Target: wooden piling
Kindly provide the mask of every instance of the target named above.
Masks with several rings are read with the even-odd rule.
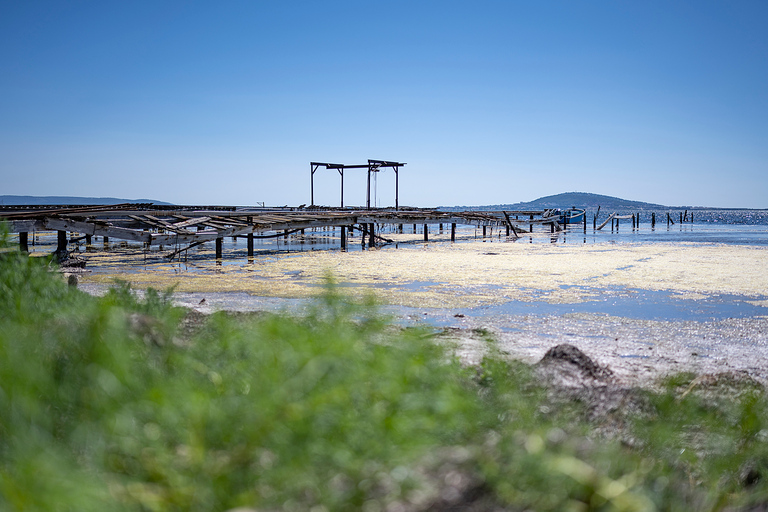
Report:
[[[374,225],[375,224],[371,223],[367,226],[369,226],[369,247],[373,248],[374,247],[376,246]]]
[[[415,224],[413,224],[413,234],[416,234],[417,232],[417,225]]]
[[[247,257],[253,257],[254,253],[254,236],[253,232],[247,234]],[[253,221],[253,217],[249,216],[246,219],[250,225]]]
[[[533,224],[529,224],[529,233],[532,233],[533,231]],[[534,217],[532,213],[529,217],[529,220],[533,220]]]
[[[423,239],[426,243],[428,240],[428,226],[429,225],[425,224],[423,226]]]
[[[215,239],[215,257],[218,261],[218,259],[222,259],[223,247],[223,239],[224,238],[220,237]]]
[[[346,229],[343,225],[341,228],[341,249],[342,251],[346,251],[347,247],[347,242]]]
[[[59,230],[57,233],[57,246],[56,253],[66,252],[67,248],[67,235],[66,231]]]
[[[656,221],[655,212],[652,212],[651,217],[651,228],[654,229],[655,227]]]
[[[456,227],[456,223],[452,223],[451,226],[451,241],[454,242],[455,242]]]
[[[29,253],[28,244],[28,232],[19,232],[19,239],[20,251],[25,253]]]
[[[482,237],[485,238],[486,238],[486,227],[484,224],[482,227]]]

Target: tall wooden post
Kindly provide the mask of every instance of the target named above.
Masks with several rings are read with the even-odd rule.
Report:
[[[223,248],[223,238],[220,237],[215,239],[215,255],[216,259],[220,259],[222,258]]]
[[[19,235],[19,239],[20,251],[25,253],[29,252],[28,247],[28,232],[20,232]]]
[[[371,248],[376,246],[375,235],[375,227],[373,223],[369,223],[371,224],[368,224],[369,229],[369,247],[372,247]]]
[[[346,251],[347,247],[347,243],[346,228],[347,227],[343,226],[341,228],[341,249],[342,251]]]
[[[56,252],[66,252],[67,248],[67,235],[66,231],[59,230],[57,233],[57,247]]]
[[[456,227],[456,223],[452,223],[451,226],[451,241],[454,242],[455,242]]]
[[[428,226],[429,225],[425,224],[423,226],[424,231],[423,236],[424,241],[427,242],[428,240]]]

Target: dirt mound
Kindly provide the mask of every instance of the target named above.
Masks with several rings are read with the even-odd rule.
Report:
[[[548,387],[551,400],[556,403],[575,401],[583,403],[586,407],[587,419],[595,424],[604,433],[621,435],[626,418],[630,415],[641,414],[648,411],[648,405],[639,389],[623,385],[615,376],[610,368],[598,364],[576,347],[569,344],[560,344],[548,350],[541,360],[534,365],[535,373]]]

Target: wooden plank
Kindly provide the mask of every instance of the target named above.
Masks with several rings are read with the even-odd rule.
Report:
[[[212,220],[220,222],[226,225],[235,225],[246,226],[250,225],[249,223],[231,218],[226,218],[219,216],[211,216]]]
[[[173,225],[178,228],[185,228],[193,226],[199,224],[204,223],[210,220],[210,217],[205,216],[197,218],[184,220],[180,222],[174,223]]]
[[[126,240],[149,243],[152,235],[148,232],[126,228],[112,226],[105,223],[101,223],[77,221],[70,219],[62,219],[45,217],[43,221],[44,228],[53,230],[64,231],[70,231],[99,236],[106,236]]]
[[[30,232],[43,229],[42,223],[38,220],[18,220],[14,221],[9,221],[9,228],[11,233]]]

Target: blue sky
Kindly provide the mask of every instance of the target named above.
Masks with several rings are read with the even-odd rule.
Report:
[[[107,196],[164,200],[181,204],[297,205],[310,202],[310,161],[356,164],[371,158],[408,162],[400,174],[400,204],[415,206],[507,204],[562,192],[583,191],[670,205],[768,208],[768,3],[764,1],[407,1],[368,2],[234,1],[218,2],[0,1],[0,194]],[[321,170],[315,175],[315,203],[333,205],[339,203],[339,178],[337,172]],[[365,172],[345,172],[345,204],[365,203]],[[394,173],[385,171],[376,176],[376,201],[381,207],[394,204]]]

